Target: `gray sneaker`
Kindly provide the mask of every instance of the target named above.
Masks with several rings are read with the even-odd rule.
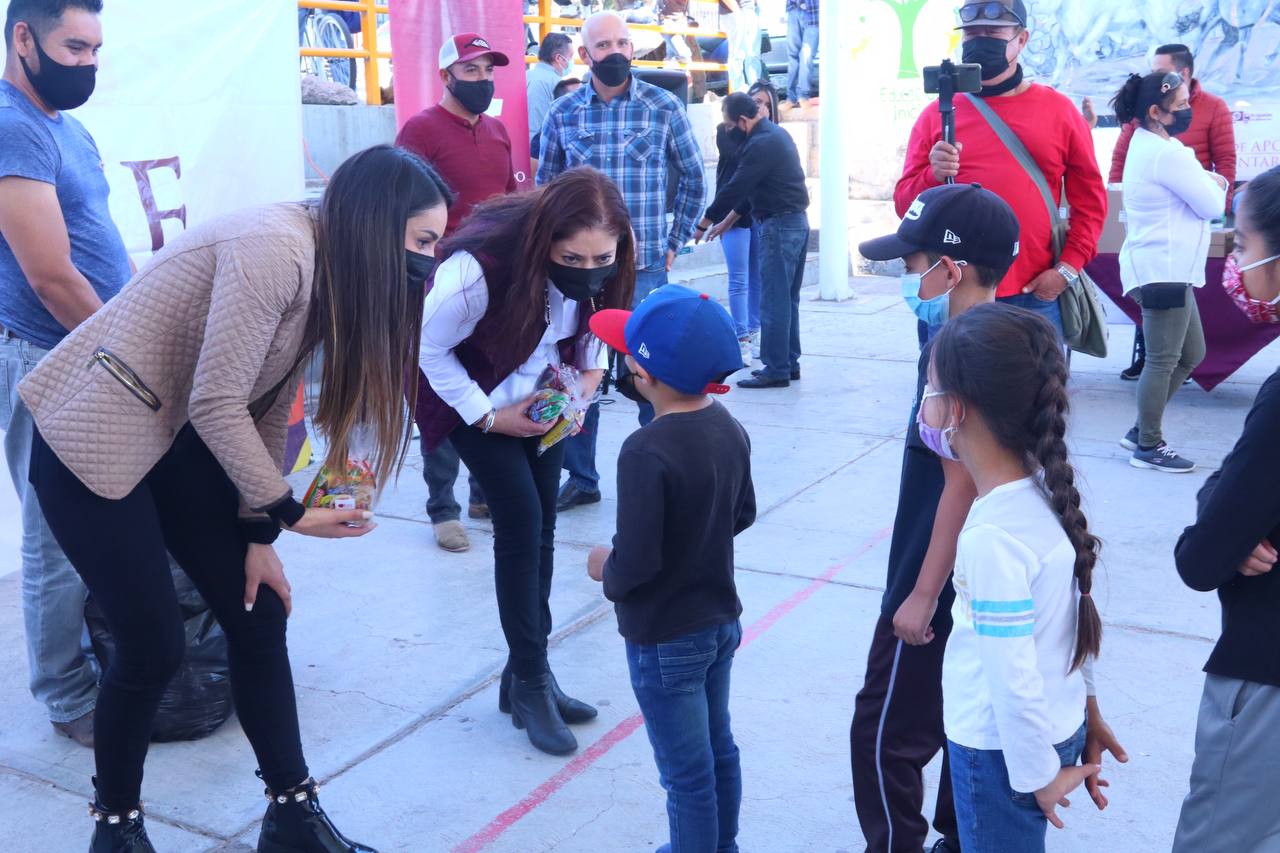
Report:
[[[1122,448],[1131,452],[1139,449],[1139,431],[1137,425],[1129,430],[1119,443]]]
[[[1195,463],[1181,457],[1165,443],[1161,442],[1158,446],[1149,450],[1136,449],[1128,464],[1135,468],[1155,470],[1171,473],[1189,473],[1195,469]]]

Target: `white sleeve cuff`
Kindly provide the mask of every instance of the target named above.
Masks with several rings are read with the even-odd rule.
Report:
[[[472,389],[460,403],[454,407],[465,424],[472,426],[495,409],[489,398],[474,382]]]

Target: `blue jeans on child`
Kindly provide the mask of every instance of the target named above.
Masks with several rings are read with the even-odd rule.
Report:
[[[761,270],[759,226],[755,224],[749,227],[729,229],[722,237],[722,247],[728,269],[728,286],[730,309],[734,322],[736,334],[740,338],[759,331],[761,327],[760,313],[762,276]]]
[[[563,466],[569,475],[568,482],[586,493],[598,493],[600,476],[596,467],[596,451],[599,420],[599,403],[588,408],[582,431],[565,441],[566,447]],[[653,290],[668,284],[668,274],[664,264],[656,269],[642,269],[637,271],[633,306],[638,304]],[[649,403],[640,404],[639,421],[642,427],[654,419],[654,409]]]
[[[667,800],[671,853],[736,853],[742,782],[739,753],[730,728],[729,699],[731,664],[742,637],[741,624],[737,621],[701,630],[658,645],[626,644],[632,686],[640,706]]]
[[[1010,785],[1002,751],[996,750],[980,750],[962,746],[948,740],[955,809],[963,850],[967,853],[1043,853],[1048,822],[1032,793],[1015,792]],[[1063,767],[1078,765],[1085,743],[1086,727],[1083,723],[1071,738],[1055,746]]]

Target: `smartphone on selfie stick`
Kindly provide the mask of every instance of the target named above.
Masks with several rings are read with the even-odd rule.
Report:
[[[939,108],[942,118],[943,140],[950,144],[955,145],[954,95],[958,93],[971,93],[980,92],[982,88],[982,67],[978,64],[957,64],[946,58],[940,65],[923,68],[925,94],[939,95]],[[953,184],[955,178],[947,177],[946,183]]]

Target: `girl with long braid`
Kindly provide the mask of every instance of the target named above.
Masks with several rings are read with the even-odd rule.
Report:
[[[1079,764],[1086,743],[1086,706],[1093,701],[1090,663],[1100,648],[1101,622],[1091,596],[1099,542],[1090,532],[1066,449],[1067,370],[1056,332],[1044,319],[1024,310],[993,303],[976,307],[948,323],[935,340],[927,387],[918,417],[921,437],[939,456],[963,463],[979,492],[959,539],[955,568],[954,628],[946,650],[943,671],[944,723],[948,740],[955,805],[962,845],[966,853],[1043,852],[1048,821],[1062,828],[1055,806],[1067,804],[1065,795],[1099,772],[1099,764]]]

